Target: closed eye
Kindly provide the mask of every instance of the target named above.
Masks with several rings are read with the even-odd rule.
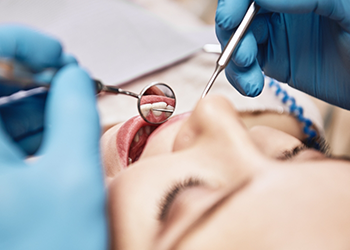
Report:
[[[173,203],[177,196],[186,189],[191,187],[195,187],[199,186],[204,185],[203,181],[197,178],[190,177],[182,181],[176,183],[171,186],[171,187],[162,198],[160,203],[159,204],[158,220],[163,222],[166,218]]]
[[[277,160],[281,160],[284,161],[293,159],[296,156],[300,153],[308,149],[310,149],[304,144],[302,144],[290,150],[283,151],[281,155],[282,156],[277,157]]]

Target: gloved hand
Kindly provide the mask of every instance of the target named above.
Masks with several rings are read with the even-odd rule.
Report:
[[[238,48],[226,70],[226,75],[231,84],[244,95],[255,96],[261,92],[263,87],[263,79],[261,69],[269,76],[330,103],[350,110],[350,1],[340,0],[255,0],[262,8],[244,39]],[[216,29],[217,35],[222,45],[226,44],[231,34],[243,17],[249,5],[250,0],[219,0],[216,16]]]
[[[96,104],[95,88],[89,76],[77,66],[69,65],[61,69],[53,80],[47,101],[47,107],[45,111],[45,124],[44,139],[39,151],[40,158],[25,161],[23,153],[4,131],[3,125],[0,118],[0,249],[13,250],[31,249],[40,250],[48,250],[107,249],[107,230],[105,202],[106,202],[99,151],[100,127]]]
[[[0,28],[0,58],[12,59],[25,65],[35,74],[39,75],[41,71],[47,68],[54,68],[58,69],[67,64],[77,64],[76,60],[73,56],[63,53],[61,44],[57,40],[33,30],[21,26],[9,25],[2,25]],[[42,137],[43,125],[43,115],[46,96],[44,92],[18,101],[9,105],[0,103],[0,113],[3,117],[5,128],[12,138],[22,149],[26,154],[30,155],[36,152],[40,145]],[[16,86],[11,86],[3,84],[0,78],[0,97],[7,96],[21,89]]]

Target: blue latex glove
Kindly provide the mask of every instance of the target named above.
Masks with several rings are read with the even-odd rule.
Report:
[[[95,90],[92,81],[85,71],[81,70],[77,65],[66,66],[58,72],[53,80],[51,89],[48,95],[45,122],[44,139],[39,151],[40,158],[30,161],[24,161],[24,155],[7,135],[0,120],[0,249],[13,250],[33,249],[38,250],[67,250],[71,249],[98,250],[107,249],[107,226],[105,212],[106,195],[104,189],[102,169],[99,152],[100,127],[96,104]]]
[[[39,72],[47,68],[54,68],[58,69],[67,64],[77,64],[75,58],[70,55],[63,53],[61,44],[56,40],[50,37],[22,26],[8,25],[2,25],[0,28],[0,58],[13,59],[27,66],[33,73],[40,74]],[[22,149],[26,154],[30,155],[36,152],[41,143],[43,127],[43,116],[46,94],[40,94],[24,99],[10,105],[0,105],[0,113],[4,119],[4,126],[12,138]],[[6,96],[18,91],[19,87],[2,84],[0,79],[0,96]]]
[[[256,0],[256,3],[262,7],[260,13],[256,18],[247,34],[238,48],[226,70],[226,76],[233,86],[243,94],[249,96],[256,96],[262,91],[263,85],[262,69],[265,74],[289,85],[328,102],[350,110],[350,1],[346,0]],[[249,4],[250,0],[219,0],[216,16],[216,29],[217,35],[222,45],[226,44],[232,32],[242,19]]]

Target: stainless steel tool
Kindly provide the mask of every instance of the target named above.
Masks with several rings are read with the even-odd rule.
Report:
[[[211,77],[202,94],[201,98],[205,97],[213,85],[217,77],[221,72],[228,64],[233,53],[239,44],[252,22],[254,18],[258,12],[260,8],[253,0],[245,15],[237,29],[232,35],[229,40],[227,44],[217,61],[215,70]]]

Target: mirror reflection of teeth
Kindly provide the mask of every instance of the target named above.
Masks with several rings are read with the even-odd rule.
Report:
[[[165,109],[167,105],[165,102],[155,102],[157,103],[152,103],[152,107],[152,111],[154,115],[155,116],[157,117],[161,115],[162,113],[161,111],[157,111],[153,110],[154,109]]]
[[[161,111],[157,111],[153,109],[164,109],[172,111],[174,110],[174,107],[170,105],[166,105],[168,104],[164,102],[155,102],[157,103],[148,104],[144,104],[140,106],[141,112],[145,118],[146,117],[147,117],[151,109],[155,117],[157,117],[160,116],[163,112]],[[170,112],[164,112],[165,114],[168,118],[172,113]]]
[[[170,105],[167,105],[166,109],[171,111],[175,111],[174,110],[174,107]],[[169,112],[165,112],[165,116],[168,117],[172,115],[172,112],[171,113]]]

